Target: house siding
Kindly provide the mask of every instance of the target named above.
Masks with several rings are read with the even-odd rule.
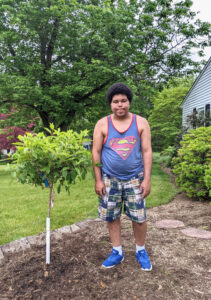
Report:
[[[181,105],[183,113],[182,114],[182,125],[185,126],[187,125],[186,120],[187,116],[191,114],[192,114],[194,108],[198,109],[203,107],[205,111],[205,107],[206,103],[211,105],[211,58],[210,58],[207,64],[204,68],[196,81],[189,92]]]

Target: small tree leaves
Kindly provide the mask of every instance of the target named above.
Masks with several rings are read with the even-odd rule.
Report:
[[[29,133],[20,137],[21,142],[16,143],[17,150],[13,157],[14,159],[16,176],[21,183],[29,183],[45,187],[44,177],[47,180],[50,186],[58,183],[57,191],[60,192],[63,185],[69,193],[69,187],[71,183],[74,183],[77,178],[84,178],[87,172],[87,165],[90,164],[91,159],[91,155],[89,151],[85,149],[83,144],[87,140],[88,130],[81,131],[79,134],[71,130],[64,132],[55,129],[53,123],[50,126],[50,135],[46,136],[43,132],[36,135]]]

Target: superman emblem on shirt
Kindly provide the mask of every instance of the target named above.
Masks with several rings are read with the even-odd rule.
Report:
[[[112,138],[108,143],[112,150],[113,150],[121,157],[125,160],[127,159],[127,158],[130,154],[135,146],[137,142],[137,139],[133,136],[126,136],[128,137],[120,138]]]

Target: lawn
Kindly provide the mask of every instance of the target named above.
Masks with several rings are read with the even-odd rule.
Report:
[[[47,215],[48,205],[48,189],[44,189],[28,185],[23,185],[12,179],[10,173],[5,165],[0,165],[0,244],[4,244],[23,237],[36,234],[45,231],[45,220]],[[64,226],[72,224],[88,218],[97,218],[97,197],[94,191],[94,181],[91,170],[84,181],[80,181],[71,186],[70,196],[64,191],[56,195],[54,206],[51,212],[51,230]],[[147,208],[157,206],[169,202],[177,192],[173,185],[169,181],[168,176],[162,171],[158,162],[158,156],[155,156],[152,173],[152,187],[150,196],[147,199]]]

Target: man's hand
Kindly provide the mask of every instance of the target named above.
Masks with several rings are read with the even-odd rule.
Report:
[[[140,193],[141,193],[143,198],[147,197],[150,193],[150,181],[144,180],[143,181],[140,186]]]
[[[102,198],[103,196],[103,194],[104,196],[106,192],[106,188],[105,185],[102,180],[95,182],[95,190],[96,194],[97,194]]]

